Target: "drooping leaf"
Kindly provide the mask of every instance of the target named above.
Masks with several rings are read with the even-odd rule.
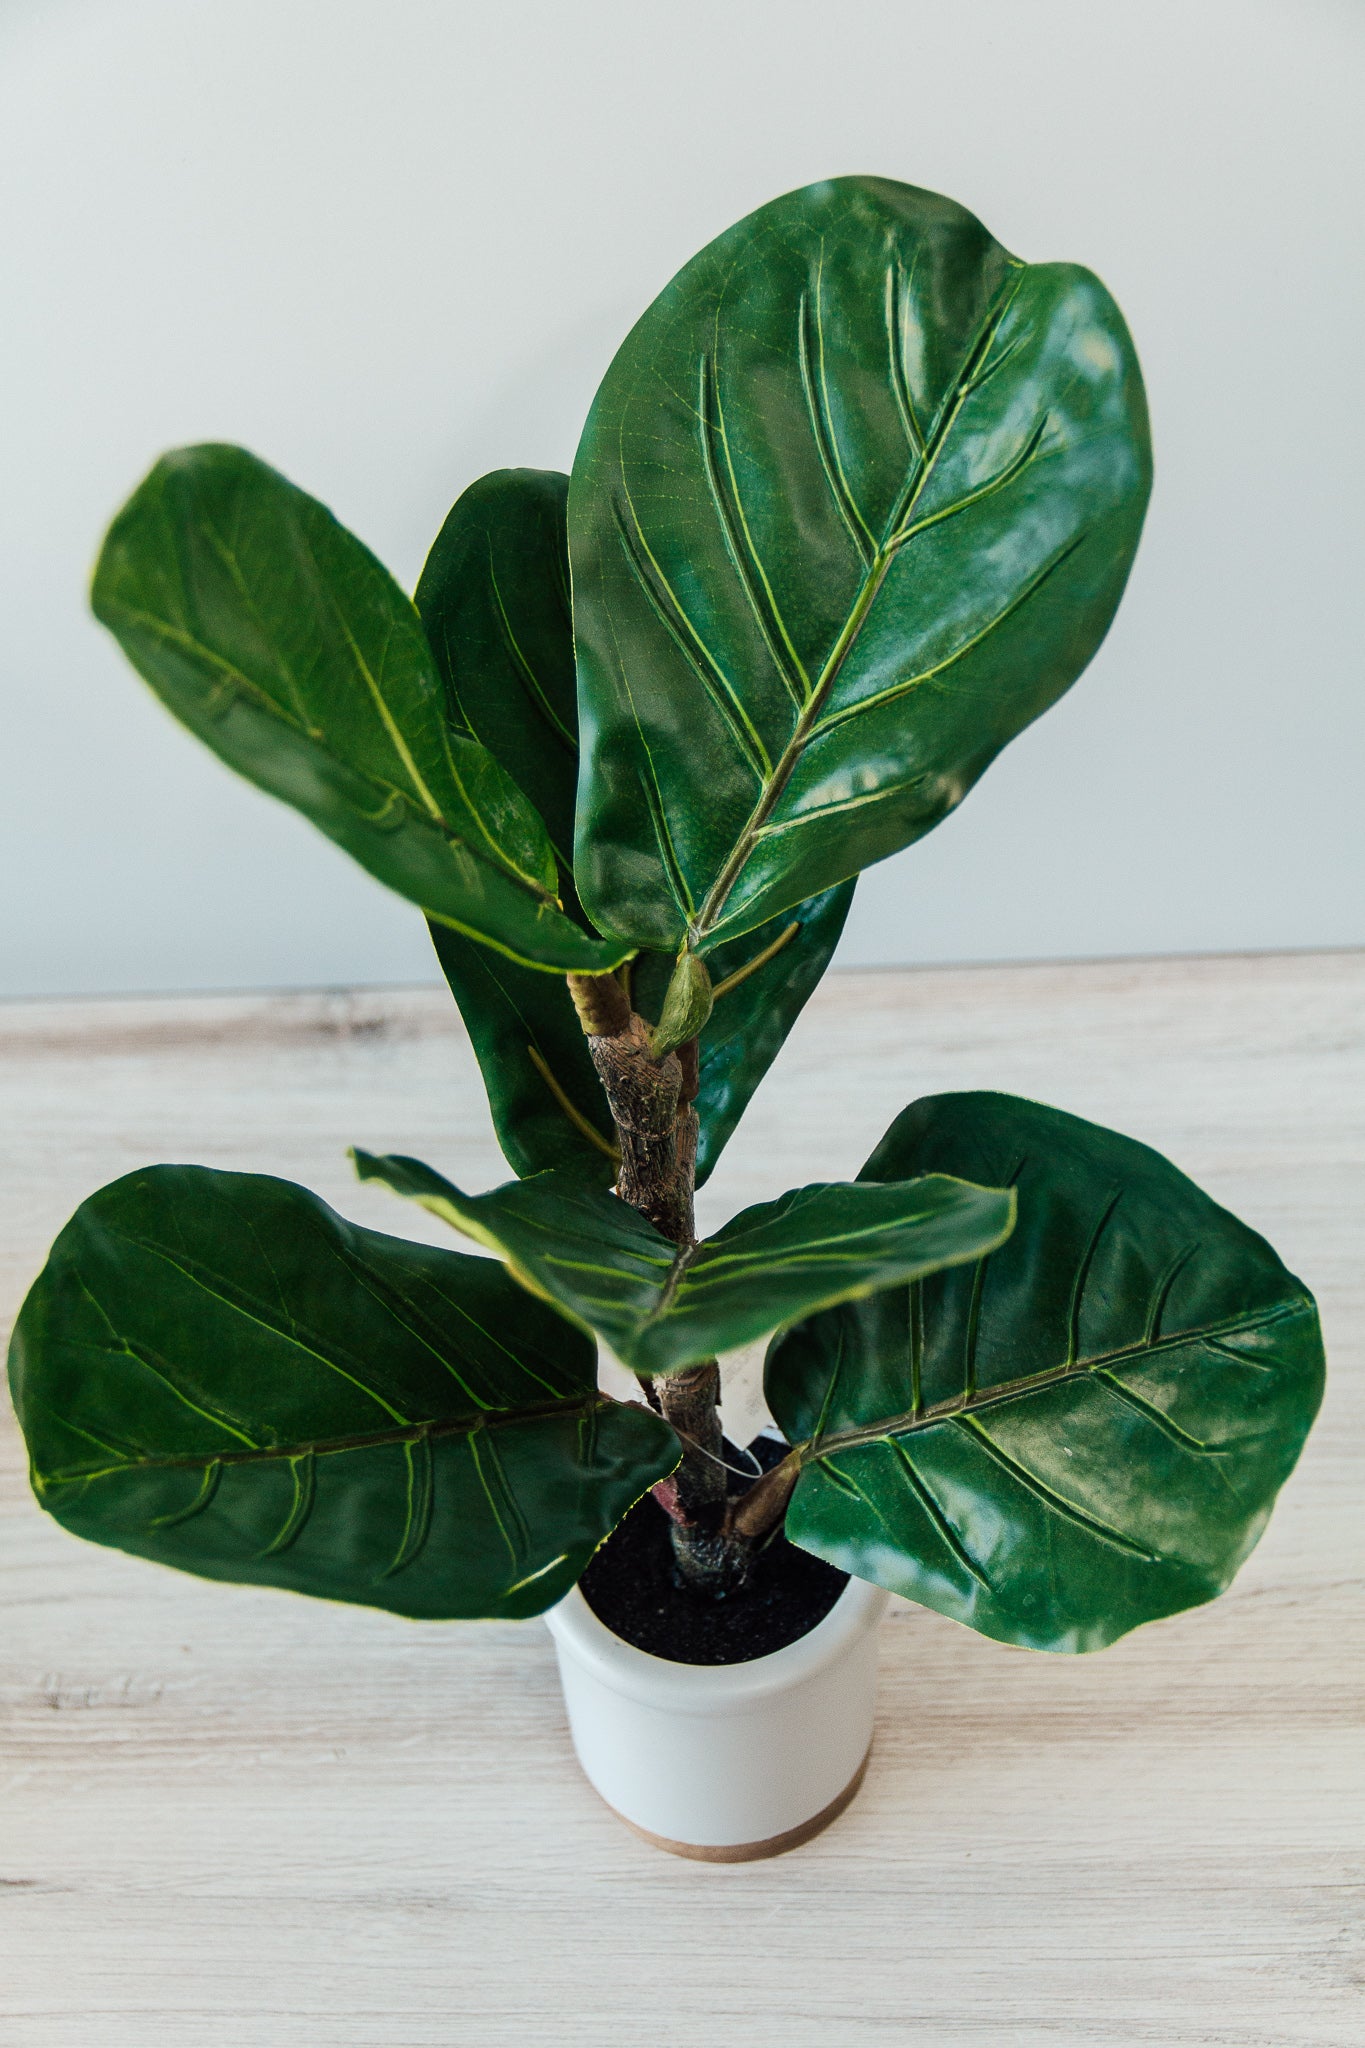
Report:
[[[1140,375],[1124,321],[1100,282],[1074,265],[1020,263],[959,205],[917,188],[859,176],[813,185],[758,209],[690,262],[630,332],[600,388],[575,463],[568,511],[584,756],[576,862],[580,894],[596,926],[658,950],[710,949],[922,837],[957,804],[1003,746],[1063,693],[1098,648],[1133,560],[1150,483],[1148,427]]]
[[[1007,1243],[979,1262],[844,1306],[785,1333],[771,1349],[765,1382],[770,1407],[791,1441],[814,1439],[788,1515],[787,1532],[801,1546],[1003,1641],[1075,1652],[1101,1647],[1140,1623],[1207,1601],[1224,1588],[1254,1545],[1320,1403],[1324,1361],[1313,1299],[1265,1243],[1150,1148],[1067,1114],[1012,1097],[985,1093],[937,1096],[913,1105],[893,1125],[862,1175],[872,1183],[943,1171],[1009,1183],[1018,1189],[1018,1225]]]
[[[815,1183],[744,1211],[712,1238],[682,1253],[631,1207],[567,1168],[469,1197],[420,1161],[353,1153],[361,1179],[378,1179],[502,1255],[521,1283],[606,1339],[623,1363],[640,1374],[665,1374],[742,1344],[812,1309],[975,1257],[1005,1239],[1013,1219],[1013,1194],[937,1175],[890,1186]]]
[[[569,602],[565,507],[569,479],[551,472],[498,471],[471,485],[454,505],[428,558],[416,594],[455,730],[484,744],[544,817],[559,863],[560,893],[571,915],[576,911],[571,864],[578,753],[576,690]],[[611,1178],[612,1119],[565,985],[498,957],[445,926],[431,925],[436,951],[479,1058],[500,1143],[512,1167],[522,1175],[577,1161],[603,1181]],[[728,993],[701,1035],[698,1180],[703,1182],[831,957],[853,891],[850,884],[800,906],[773,924],[715,952],[707,963],[717,984],[782,940],[770,961]],[[651,1020],[658,1017],[673,958],[655,955],[636,962],[634,996]]]
[[[630,949],[601,941],[570,921],[556,901],[556,867],[544,823],[488,749],[451,731],[426,637],[413,606],[379,562],[322,505],[242,449],[209,444],[164,456],[113,522],[96,568],[93,610],[172,713],[236,771],[299,810],[379,880],[441,920],[516,959],[550,971],[605,971]]]
[[[530,1616],[560,1598],[625,1510],[677,1462],[677,1439],[656,1416],[598,1395],[592,1343],[516,1285],[495,1261],[404,1242],[347,1223],[306,1190],[263,1176],[164,1166],[128,1175],[88,1199],[60,1235],[20,1314],[10,1350],[10,1379],[40,1503],[76,1534],[212,1578],[270,1585],[428,1618]]]

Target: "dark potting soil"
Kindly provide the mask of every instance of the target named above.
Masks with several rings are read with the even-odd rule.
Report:
[[[832,1609],[849,1575],[793,1545],[779,1531],[758,1556],[746,1588],[718,1599],[693,1592],[676,1575],[668,1516],[647,1494],[615,1529],[589,1563],[578,1585],[597,1618],[623,1640],[652,1655],[685,1664],[718,1665],[751,1661],[798,1641]],[[780,1461],[787,1446],[760,1436],[749,1449],[765,1471]],[[738,1466],[746,1461],[727,1444],[725,1456]],[[731,1492],[744,1490],[745,1481],[732,1477]]]

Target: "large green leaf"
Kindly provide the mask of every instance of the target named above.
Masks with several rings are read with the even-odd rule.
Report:
[[[576,908],[570,864],[578,763],[577,716],[565,529],[566,476],[517,469],[493,473],[468,487],[449,514],[419,580],[416,603],[434,652],[455,731],[483,743],[544,816],[558,858],[560,894],[572,914]],[[496,956],[446,927],[432,923],[433,942],[481,1063],[500,1144],[520,1175],[578,1161],[605,1180],[614,1170],[605,1151],[615,1138],[607,1104],[565,985]],[[853,888],[851,883],[801,905],[769,926],[717,951],[709,963],[717,984],[775,947],[769,959],[725,995],[700,1037],[698,1180],[705,1178],[827,964],[842,927]],[[657,955],[637,962],[633,992],[646,1014],[656,1018],[674,957]]]
[[[1004,1240],[1013,1222],[1013,1194],[937,1175],[890,1186],[815,1183],[744,1211],[713,1237],[682,1253],[629,1206],[570,1169],[555,1170],[475,1196],[466,1195],[420,1161],[353,1154],[361,1179],[378,1179],[501,1254],[524,1286],[558,1304],[572,1319],[603,1336],[624,1363],[640,1374],[668,1373],[760,1336],[799,1315],[974,1257]]]
[[[578,755],[576,681],[572,636],[566,527],[567,478],[560,473],[522,469],[491,472],[466,488],[449,513],[424,565],[414,599],[441,677],[452,730],[485,746],[535,806],[546,825],[561,873],[570,888]]]
[[[943,1171],[1016,1186],[1019,1223],[1006,1245],[978,1263],[823,1314],[778,1339],[767,1362],[767,1400],[792,1442],[812,1440],[788,1517],[788,1534],[803,1547],[1004,1641],[1058,1651],[1094,1650],[1144,1622],[1207,1600],[1223,1589],[1256,1542],[1320,1403],[1324,1361],[1313,1300],[1264,1242],[1150,1148],[1056,1110],[984,1092],[928,1098],[902,1113],[863,1171],[872,1183]]]
[[[709,945],[753,927],[921,837],[958,803],[1000,749],[1062,694],[1094,654],[1114,613],[1136,546],[1151,479],[1147,419],[1138,365],[1120,313],[1098,279],[1069,264],[1023,265],[952,201],[886,180],[847,178],[811,186],[760,208],[690,262],[632,330],[606,375],[576,458],[568,512],[585,757],[576,860],[581,898],[598,927],[658,949]]]
[[[556,868],[546,828],[530,802],[485,747],[451,731],[423,627],[411,603],[378,561],[317,502],[242,449],[209,444],[164,456],[114,521],[101,552],[93,587],[93,609],[169,709],[233,769],[298,809],[377,878],[433,915],[515,959],[544,969],[602,971],[622,961],[628,949],[591,936],[565,915],[556,898]]]
[[[530,1616],[559,1599],[627,1508],[678,1461],[677,1439],[656,1416],[598,1395],[592,1343],[518,1287],[496,1262],[396,1240],[347,1223],[304,1189],[266,1177],[166,1165],[130,1175],[89,1198],[62,1232],[18,1319],[10,1352],[11,1383],[41,1503],[74,1533],[213,1578],[272,1585],[420,1617]]]
[[[572,879],[572,838],[578,759],[576,694],[565,529],[568,478],[553,472],[505,469],[479,479],[458,498],[430,552],[416,591],[416,605],[433,651],[453,732],[481,742],[536,806],[546,825],[557,863],[559,892],[570,914],[583,923]],[[565,982],[516,965],[433,920],[430,927],[438,959],[463,1016],[484,1076],[493,1120],[504,1153],[519,1175],[577,1161],[604,1180],[613,1177],[611,1116]]]

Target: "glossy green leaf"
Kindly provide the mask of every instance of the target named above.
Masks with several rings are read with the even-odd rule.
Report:
[[[1063,1113],[1011,1097],[984,1093],[932,1097],[903,1112],[863,1171],[872,1183],[945,1172],[1009,1183],[1018,1189],[1018,1225],[1006,1245],[979,1262],[824,1314],[783,1335],[771,1349],[765,1382],[770,1407],[791,1441],[815,1439],[788,1515],[788,1534],[805,1548],[1001,1640],[1042,1649],[1079,1652],[1103,1646],[1137,1625],[1210,1599],[1225,1587],[1258,1538],[1319,1406],[1324,1366],[1315,1305],[1267,1244],[1148,1147]]]
[[[481,741],[538,807],[560,859],[560,892],[571,915],[576,905],[570,871],[577,770],[577,715],[564,522],[569,479],[552,472],[498,471],[470,486],[453,507],[428,558],[416,595],[456,731]],[[575,1012],[563,984],[494,955],[448,928],[432,924],[435,948],[479,1058],[500,1143],[511,1166],[522,1175],[577,1161],[602,1181],[612,1178],[613,1124]],[[799,906],[772,925],[718,950],[707,961],[716,983],[778,946],[771,959],[729,991],[701,1033],[698,1180],[703,1182],[825,968],[840,934],[852,892],[852,883]],[[652,1020],[660,1016],[673,957],[656,955],[635,963],[636,1002]]]
[[[379,562],[317,502],[242,449],[209,444],[164,456],[117,517],[105,541],[94,579],[93,608],[167,707],[234,770],[299,810],[380,880],[433,915],[515,959],[544,969],[601,971],[622,961],[629,949],[591,936],[566,916],[556,900],[556,866],[544,822],[488,749],[450,729],[426,636],[413,606]]]
[[[566,530],[567,478],[560,473],[522,469],[496,471],[472,483],[456,501],[429,553],[414,598],[441,678],[451,729],[487,748],[544,819],[563,882],[572,889],[572,851],[578,756],[576,678],[572,639]]]
[[[131,1174],[87,1200],[61,1234],[19,1317],[10,1352],[10,1380],[41,1504],[74,1533],[213,1578],[271,1585],[424,1618],[530,1616],[562,1597],[615,1522],[678,1460],[677,1439],[656,1416],[598,1395],[592,1343],[517,1286],[495,1261],[404,1242],[347,1223],[306,1190],[266,1177],[166,1165]]]
[[[580,894],[596,926],[661,951],[738,935],[920,838],[955,806],[1005,744],[1060,696],[1095,653],[1113,615],[1135,551],[1150,484],[1148,428],[1140,374],[1123,319],[1101,283],[1074,265],[1020,263],[959,205],[919,189],[860,176],[813,185],[765,206],[709,245],[666,289],[625,340],[597,396],[575,464],[568,510],[584,757],[576,862]]]
[[[499,1143],[508,1162],[520,1176],[571,1164],[608,1185],[616,1174],[615,1135],[610,1111],[565,983],[517,965],[433,924],[430,930],[440,965],[457,1003],[478,1058]]]
[[[451,729],[484,745],[544,818],[557,862],[559,892],[569,913],[582,921],[572,879],[572,839],[578,756],[576,695],[565,530],[568,478],[553,472],[504,469],[477,480],[457,500],[427,558],[415,597],[444,691]],[[519,1175],[577,1161],[605,1182],[614,1178],[612,1119],[565,983],[501,958],[446,926],[431,922],[432,942],[479,1059],[500,1144]]]
[[[566,1168],[470,1197],[420,1162],[399,1157],[379,1158],[358,1150],[353,1154],[361,1178],[381,1180],[503,1256],[523,1285],[555,1303],[574,1320],[601,1335],[626,1365],[640,1374],[664,1374],[752,1340],[796,1316],[956,1262],[972,1259],[1007,1236],[1013,1217],[1013,1194],[936,1175],[896,1185],[815,1184],[744,1211],[714,1237],[682,1254],[634,1209]]]

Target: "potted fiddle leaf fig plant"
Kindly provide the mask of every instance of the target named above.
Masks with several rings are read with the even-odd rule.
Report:
[[[469,1194],[430,1163],[356,1153],[359,1173],[424,1206],[482,1249],[473,1254],[375,1233],[280,1179],[186,1165],[149,1166],[90,1196],[62,1232],[17,1321],[9,1368],[39,1501],[71,1531],[169,1565],[432,1619],[551,1615],[578,1750],[596,1786],[633,1825],[683,1853],[729,1858],[786,1848],[825,1822],[855,1790],[871,1731],[875,1620],[894,1591],[1006,1643],[1076,1653],[1217,1595],[1253,1547],[1317,1409],[1324,1366],[1313,1300],[1267,1245],[1148,1147],[1055,1109],[990,1092],[935,1096],[902,1110],[856,1179],[790,1189],[698,1241],[692,1201],[831,957],[859,871],[922,838],[1089,663],[1111,622],[1136,549],[1151,480],[1146,402],[1130,336],[1106,288],[1082,268],[1020,262],[959,205],[908,185],[854,176],[787,194],[729,229],[684,268],[626,337],[592,407],[572,476],[503,470],[468,487],[437,537],[413,601],[322,505],[240,448],[195,446],[162,458],[113,523],[95,573],[93,608],[167,707],[233,769],[293,805],[424,916],[481,1065],[512,1180]],[[718,1356],[766,1335],[771,1432],[746,1450],[722,1435]],[[635,1400],[598,1386],[597,1341],[637,1377]]]

